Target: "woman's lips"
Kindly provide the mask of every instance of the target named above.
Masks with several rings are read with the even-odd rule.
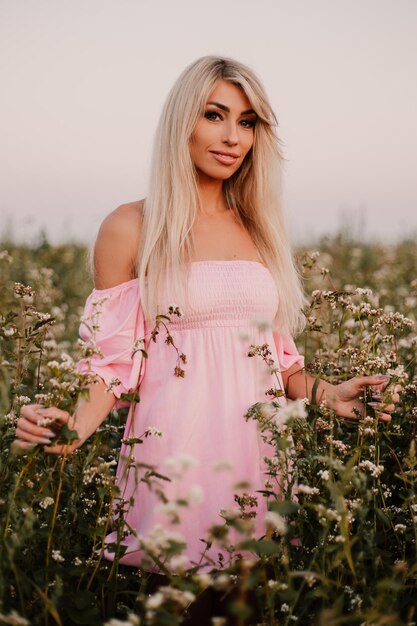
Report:
[[[217,161],[225,165],[231,165],[235,164],[239,157],[240,156],[233,153],[227,153],[211,151],[211,153]]]

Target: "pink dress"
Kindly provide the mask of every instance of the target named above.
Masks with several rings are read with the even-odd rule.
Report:
[[[147,359],[143,361],[139,350],[132,355],[134,341],[150,335],[142,313],[137,280],[131,280],[109,289],[92,291],[87,301],[84,317],[88,318],[94,312],[95,302],[101,301],[100,329],[94,338],[102,353],[92,358],[91,367],[108,385],[115,376],[121,381],[112,391],[117,396],[135,389],[140,378],[140,401],[126,423],[125,438],[139,437],[152,427],[162,432],[163,436],[151,435],[144,438],[142,444],[122,445],[117,477],[122,497],[131,501],[125,518],[130,530],[122,540],[126,551],[120,562],[139,567],[146,546],[151,551],[157,543],[176,536],[187,544],[185,551],[189,567],[200,563],[202,572],[220,568],[219,553],[226,564],[230,556],[214,543],[209,550],[203,541],[210,527],[225,522],[219,514],[221,510],[237,509],[235,494],[247,493],[257,497],[255,528],[257,537],[264,534],[265,498],[256,491],[264,488],[266,478],[263,458],[273,451],[261,440],[254,420],[246,421],[243,416],[254,402],[269,402],[266,390],[277,384],[260,356],[248,357],[249,345],[269,344],[273,359],[281,371],[303,361],[290,337],[273,333],[271,327],[278,305],[278,294],[271,274],[265,266],[256,261],[203,261],[190,264],[188,306],[183,317],[172,316],[169,328],[176,347],[187,356],[183,378],[173,374],[178,362],[178,354],[174,346],[167,344],[162,329],[155,341],[149,342]],[[157,491],[141,480],[148,466],[154,466],[162,474],[171,478],[171,482],[159,480],[168,502],[162,503]],[[92,338],[83,323],[79,334],[86,341]],[[172,303],[167,295],[160,312],[165,313]],[[116,532],[107,537],[108,542],[116,541]],[[86,369],[86,362],[80,362],[79,369]],[[185,507],[177,501],[189,502]]]

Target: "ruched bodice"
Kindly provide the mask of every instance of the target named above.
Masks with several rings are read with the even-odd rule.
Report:
[[[267,320],[271,322],[276,314],[278,303],[277,291],[270,272],[261,263],[253,261],[201,261],[190,264],[188,280],[189,299],[184,318],[173,318],[172,327],[180,330],[197,329],[205,327],[249,326],[254,322]],[[165,293],[164,303],[161,307],[161,312],[168,310],[168,306],[172,303]]]
[[[183,317],[172,316],[169,326],[172,342],[161,327],[155,341],[149,341],[152,326],[144,322],[137,280],[129,281],[108,290],[94,290],[87,301],[84,317],[89,319],[99,305],[102,323],[94,339],[101,351],[87,363],[80,362],[80,370],[89,367],[108,383],[116,376],[119,382],[114,389],[116,397],[139,386],[140,401],[127,420],[125,439],[142,436],[150,427],[164,434],[146,437],[143,444],[122,446],[117,479],[123,498],[133,499],[125,518],[131,530],[124,539],[126,550],[122,563],[138,566],[143,556],[143,545],[157,527],[180,534],[187,544],[186,553],[190,566],[200,562],[205,548],[202,541],[211,525],[223,523],[218,511],[236,507],[235,495],[239,490],[238,484],[247,484],[245,491],[256,495],[258,502],[255,526],[259,536],[264,530],[265,499],[256,493],[265,487],[265,458],[273,452],[262,440],[253,421],[245,421],[244,415],[253,403],[268,401],[265,392],[276,382],[271,380],[271,372],[261,357],[248,357],[249,346],[268,344],[278,370],[283,371],[295,363],[304,364],[291,338],[271,331],[278,305],[278,292],[269,270],[260,263],[252,261],[203,261],[190,264],[188,278],[188,299]],[[145,467],[154,466],[172,482],[161,481],[168,503],[187,499],[190,506],[180,506],[180,523],[175,523],[167,505],[162,505],[157,492],[142,481]],[[204,570],[219,567],[218,558],[219,548],[214,546],[203,555]],[[167,287],[161,300],[161,314],[176,304]],[[133,349],[145,337],[148,356],[145,364],[141,363],[141,352]],[[82,325],[81,336],[89,341],[89,327]],[[183,459],[182,477],[178,478],[178,459]],[[185,374],[178,376],[178,364]],[[115,533],[106,539],[114,542]]]

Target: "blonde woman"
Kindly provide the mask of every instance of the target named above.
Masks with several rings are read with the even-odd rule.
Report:
[[[262,357],[248,357],[249,346],[268,345],[278,371],[279,383],[289,399],[311,396],[314,379],[306,373],[292,338],[302,327],[303,294],[293,261],[280,206],[279,179],[281,156],[276,131],[276,120],[260,82],[250,69],[231,59],[204,56],[187,68],[176,82],[167,99],[157,131],[149,191],[145,201],[122,205],[103,221],[94,250],[95,289],[87,300],[85,316],[90,316],[98,299],[101,303],[100,329],[95,339],[101,351],[89,364],[100,381],[90,387],[89,399],[80,401],[74,417],[55,407],[45,409],[39,405],[23,406],[16,432],[17,444],[23,448],[42,443],[46,452],[62,454],[62,446],[50,445],[55,432],[37,424],[42,417],[58,417],[61,424],[69,422],[77,431],[79,439],[69,450],[81,445],[104,420],[120,396],[139,388],[140,400],[128,417],[125,440],[142,434],[152,427],[164,435],[148,437],[143,445],[123,444],[117,477],[123,498],[134,500],[125,517],[131,531],[123,540],[126,551],[121,560],[125,565],[140,566],[143,555],[140,541],[159,527],[181,533],[187,545],[188,566],[199,564],[208,570],[219,567],[218,547],[207,548],[203,541],[211,525],[220,523],[219,510],[235,507],[234,497],[238,483],[246,484],[244,491],[255,495],[265,484],[263,457],[272,453],[260,439],[255,422],[242,419],[249,406],[266,399],[265,392],[271,385],[271,374]],[[317,394],[341,416],[354,418],[364,410],[359,398],[367,385],[382,391],[388,383],[386,376],[356,377],[337,386],[320,381]],[[157,494],[139,479],[141,463],[154,466],[174,480],[163,485],[167,500],[188,499],[190,507],[183,507],[180,524],[174,523],[172,509],[162,506]],[[164,341],[163,332],[149,342],[157,313],[166,313],[173,304],[185,311],[181,317],[173,312],[169,330],[173,343]],[[264,534],[265,498],[258,497],[255,525],[258,535]],[[139,348],[144,337],[149,356],[144,362]],[[391,405],[381,415],[382,420],[390,420]],[[83,339],[90,340],[85,326],[80,327]],[[130,454],[129,467],[123,462]],[[117,540],[113,533],[107,542]]]

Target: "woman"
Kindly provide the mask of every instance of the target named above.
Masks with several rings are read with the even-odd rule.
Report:
[[[16,430],[17,443],[23,448],[42,443],[48,453],[63,453],[63,446],[50,445],[54,431],[37,424],[44,417],[58,418],[58,423],[70,423],[77,431],[80,440],[66,448],[70,451],[83,443],[104,420],[121,394],[140,388],[140,401],[129,415],[125,438],[131,439],[122,446],[117,478],[124,500],[135,499],[125,516],[131,531],[123,540],[126,550],[121,562],[138,567],[154,527],[179,531],[186,542],[188,563],[210,569],[219,567],[230,555],[204,543],[209,527],[222,521],[218,511],[235,506],[234,495],[254,494],[265,485],[263,458],[271,452],[259,437],[255,423],[242,419],[250,405],[265,399],[265,391],[271,387],[271,370],[259,356],[248,358],[249,346],[269,345],[279,385],[289,398],[311,397],[315,379],[304,372],[303,361],[291,338],[302,326],[302,292],[285,231],[279,201],[278,175],[281,157],[275,130],[276,120],[259,81],[250,69],[230,59],[203,57],[186,69],[173,87],[162,114],[156,138],[150,187],[146,201],[123,205],[104,220],[94,249],[95,289],[87,301],[85,317],[93,316],[98,298],[101,302],[100,329],[95,337],[82,325],[82,338],[96,341],[101,351],[79,367],[97,372],[100,381],[90,387],[89,399],[80,401],[74,417],[55,407],[45,409],[39,405],[23,406]],[[321,380],[316,394],[341,416],[354,419],[364,413],[360,396],[368,386],[382,391],[389,381],[387,376],[357,377],[335,386]],[[153,465],[173,480],[163,485],[168,505],[162,505],[157,493],[140,480],[143,465]],[[185,316],[171,315],[170,340],[164,341],[163,331],[150,340],[157,313],[166,313],[174,303],[184,308]],[[262,536],[266,499],[258,496],[254,531]],[[155,426],[164,436],[148,437],[143,445],[132,446],[132,439]],[[188,500],[179,524],[172,503],[180,499]],[[143,360],[139,342],[144,336],[149,358]],[[393,405],[381,410],[380,419],[388,422]],[[115,533],[107,541],[116,542]]]

